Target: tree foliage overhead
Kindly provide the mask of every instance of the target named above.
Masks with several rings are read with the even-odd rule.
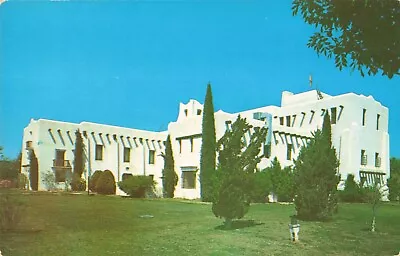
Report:
[[[30,169],[29,174],[29,178],[32,191],[33,190],[38,190],[38,178],[39,180],[38,174],[39,176],[38,160],[35,154],[34,150],[31,150],[29,155]]]
[[[257,165],[261,161],[260,149],[265,140],[267,132],[266,128],[253,128],[240,115],[237,119],[218,142],[217,145],[219,160],[217,171],[218,175],[218,179],[215,197],[213,201],[212,210],[215,216],[220,217],[225,219],[225,224],[228,228],[232,220],[242,218],[247,212],[249,208],[250,200],[252,193],[254,173]],[[249,135],[253,129],[253,132]]]
[[[400,63],[400,1],[396,0],[320,0],[316,1],[306,0],[294,0],[292,4],[293,15],[301,15],[305,22],[320,29],[309,38],[307,46],[314,49],[318,55],[325,55],[326,57],[335,59],[335,65],[341,70],[349,66],[353,70],[358,70],[363,77],[366,73],[369,75],[374,75],[380,72],[390,78],[395,75],[399,75]]]
[[[295,204],[297,212],[297,216],[301,219],[316,220],[322,220],[330,218],[337,208],[337,188],[340,178],[337,169],[339,165],[335,150],[332,146],[330,128],[330,118],[328,113],[325,114],[323,129],[315,132],[311,140],[306,147],[302,147],[298,157],[295,161],[294,177],[295,199]]]
[[[200,173],[201,195],[202,201],[212,201],[214,191],[214,187],[213,183],[215,178],[216,156],[216,140],[215,127],[214,110],[212,93],[211,86],[210,82],[207,86],[207,90],[204,104],[202,122],[202,143],[201,148],[200,169]]]
[[[170,136],[169,134],[166,141],[166,145],[165,154],[163,155],[164,159],[164,167],[162,172],[163,174],[163,196],[167,198],[173,198],[174,196],[175,187],[176,187],[178,180],[178,176],[175,171],[174,160],[171,142]]]

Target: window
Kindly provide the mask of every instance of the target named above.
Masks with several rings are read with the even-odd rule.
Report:
[[[155,164],[155,151],[153,150],[149,150],[149,164]]]
[[[287,160],[292,160],[292,146],[293,148],[292,144],[287,144]]]
[[[379,153],[375,153],[375,167],[381,167],[381,159],[379,155]]]
[[[124,147],[124,162],[130,162],[130,148],[126,147]]]
[[[257,120],[263,121],[267,120],[266,119],[265,115],[261,112],[256,112],[254,113],[253,114],[253,118]]]
[[[379,130],[379,124],[380,118],[380,114],[377,114],[376,128],[376,130]]]
[[[337,111],[336,107],[332,107],[331,110],[331,124],[336,124],[337,118]]]
[[[128,178],[131,177],[133,177],[133,174],[129,173],[123,173],[122,176],[122,181],[123,181]]]
[[[361,150],[361,165],[365,165],[363,166],[367,165],[367,157],[366,152],[365,150]]]
[[[194,146],[194,139],[192,138],[190,138],[190,140],[191,152],[193,152]]]
[[[197,115],[201,115],[201,111],[202,113],[201,109],[197,109]]]
[[[362,126],[365,126],[366,118],[366,109],[363,109],[362,122]]]
[[[55,166],[64,167],[65,165],[65,152],[67,151],[63,150],[57,149],[55,151],[55,160],[53,164]]]
[[[32,148],[32,141],[26,141],[26,148],[28,149]]]
[[[270,158],[271,154],[271,144],[265,144],[263,150],[264,148],[264,157],[269,158]]]
[[[103,158],[103,145],[96,145],[95,152],[95,160],[102,160]]]
[[[283,127],[284,123],[284,117],[280,117],[280,125],[282,125]]]
[[[291,126],[294,127],[295,126],[296,116],[297,115],[293,115],[292,118],[292,122]]]
[[[290,122],[291,118],[291,116],[286,116],[286,126],[289,127],[291,126]]]
[[[230,130],[230,126],[232,122],[233,121],[228,120],[226,122],[225,120],[226,131],[229,131]]]
[[[182,188],[187,189],[195,189],[196,187],[196,171],[182,171]]]
[[[184,111],[186,117],[188,114],[188,110],[186,109]]]

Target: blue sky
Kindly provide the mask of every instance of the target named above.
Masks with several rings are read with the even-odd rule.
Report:
[[[176,120],[179,102],[187,102],[191,97],[203,103],[207,82],[212,82],[215,110],[222,109],[229,113],[272,104],[279,105],[282,90],[288,90],[296,93],[308,90],[308,76],[312,72],[314,83],[324,92],[334,95],[350,92],[372,96],[390,109],[389,130],[392,156],[400,157],[400,134],[395,132],[400,129],[399,77],[390,80],[381,76],[362,78],[358,73],[345,70],[341,72],[335,68],[333,61],[316,55],[313,50],[306,47],[306,43],[313,30],[299,17],[292,17],[290,1],[153,1],[21,1],[13,0],[0,5],[0,142],[7,156],[15,157],[21,148],[23,128],[28,124],[31,118],[43,118],[75,122],[88,121],[149,130],[166,130],[168,122]]]

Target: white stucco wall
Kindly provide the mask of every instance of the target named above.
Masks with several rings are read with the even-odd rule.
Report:
[[[154,175],[154,180],[157,182],[159,189],[162,185],[162,168],[164,164],[163,159],[160,155],[165,149],[164,143],[166,136],[166,132],[152,132],[106,125],[84,122],[77,124],[49,120],[41,119],[32,121],[24,130],[24,141],[22,150],[23,154],[22,166],[29,164],[28,157],[28,150],[26,150],[26,141],[32,141],[32,145],[39,162],[39,190],[44,190],[46,189],[42,180],[41,173],[53,170],[53,161],[55,158],[56,150],[65,150],[65,159],[70,161],[71,166],[73,166],[73,151],[75,147],[75,131],[79,129],[83,137],[87,156],[86,169],[93,173],[97,170],[110,170],[114,175],[116,182],[120,181],[123,173],[130,173],[134,175]],[[102,160],[95,160],[95,151],[96,144],[103,145],[103,156]],[[124,162],[124,147],[130,148],[130,162]],[[155,160],[154,164],[149,164],[149,150],[155,150]],[[24,172],[29,172],[29,167],[23,167]],[[58,185],[63,188],[63,182]],[[54,141],[50,134],[54,135]],[[87,173],[85,173],[85,179],[87,179]]]
[[[56,149],[66,149],[66,159],[72,163],[75,138],[74,132],[78,129],[88,135],[84,138],[86,149],[90,151],[88,163],[92,173],[96,170],[112,170],[117,181],[121,179],[123,173],[131,173],[135,175],[154,175],[158,191],[162,191],[162,180],[163,158],[159,155],[165,150],[164,143],[168,134],[170,134],[175,163],[175,170],[179,178],[175,193],[175,197],[192,199],[200,197],[200,185],[199,176],[201,140],[201,130],[203,106],[197,100],[190,100],[185,104],[180,102],[177,120],[168,124],[168,131],[160,132],[153,132],[113,126],[86,122],[76,124],[42,119],[34,120],[25,128],[22,149],[23,154],[22,165],[28,165],[26,146],[26,141],[32,141],[32,146],[39,160],[39,172],[51,170]],[[332,124],[332,141],[337,153],[340,163],[339,171],[343,182],[349,173],[354,174],[356,181],[360,179],[359,171],[365,171],[385,174],[384,181],[389,177],[389,158],[388,109],[369,96],[358,95],[351,93],[336,96],[332,96],[322,93],[323,99],[318,100],[316,90],[295,94],[288,92],[283,92],[281,106],[267,106],[235,113],[227,113],[220,110],[215,113],[216,135],[217,139],[222,137],[226,129],[226,121],[234,122],[239,114],[255,127],[265,126],[267,122],[254,119],[254,113],[267,113],[272,115],[271,157],[263,158],[258,167],[262,169],[270,165],[273,158],[277,157],[283,167],[293,165],[293,161],[298,155],[300,150],[312,136],[312,132],[322,127],[324,111],[328,110],[332,115],[332,108],[336,108],[337,115],[336,124]],[[191,189],[183,188],[182,171],[197,170],[195,188]],[[103,160],[95,160],[95,144],[104,145]],[[123,155],[124,145],[130,148],[131,160],[127,163],[123,162]],[[156,151],[155,164],[149,164],[148,159],[149,149]],[[367,157],[367,165],[361,165],[361,150],[365,150]],[[375,167],[375,153],[379,153],[381,160],[381,167]],[[287,150],[288,144],[292,144],[292,159],[287,160]],[[366,110],[365,125],[362,124],[363,109]],[[376,129],[376,118],[380,114],[379,129]],[[49,128],[54,136],[55,142],[49,134]],[[288,127],[286,116],[291,116]],[[39,189],[44,189],[43,184],[39,184]],[[279,122],[283,116],[283,125]],[[22,169],[28,171],[29,166]]]

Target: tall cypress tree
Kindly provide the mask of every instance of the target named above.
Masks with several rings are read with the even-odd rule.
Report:
[[[176,187],[178,181],[178,177],[175,171],[174,166],[174,161],[172,147],[170,137],[170,135],[168,135],[166,142],[165,156],[163,154],[164,160],[163,179],[163,193],[164,197],[168,198],[172,198],[174,197],[175,185]]]
[[[29,178],[32,191],[33,190],[37,191],[38,189],[38,178],[39,180],[38,173],[39,173],[38,166],[38,160],[35,154],[34,150],[32,150],[29,155],[30,167]]]
[[[79,130],[78,129],[75,133],[76,137],[75,143],[74,158],[74,164],[73,173],[76,177],[81,178],[83,172],[85,168],[84,153],[84,145],[82,136]]]
[[[201,194],[202,201],[212,201],[214,190],[214,181],[216,162],[216,140],[215,127],[214,110],[212,94],[211,88],[211,84],[208,82],[207,89],[204,104],[202,124],[202,144],[201,149],[200,168],[200,172]]]
[[[79,129],[75,132],[76,138],[75,142],[74,159],[73,174],[71,183],[71,187],[73,191],[82,191],[86,190],[86,182],[81,177],[85,169],[85,156],[84,149],[85,145],[84,145],[82,136],[79,130]]]
[[[322,129],[322,133],[326,139],[327,144],[329,148],[332,148],[332,136],[331,125],[331,121],[330,116],[328,112],[325,113],[323,123]]]
[[[331,136],[330,118],[328,112],[324,118],[324,122],[322,130],[317,130],[313,135],[313,137],[306,147],[302,147],[298,157],[295,161],[294,181],[295,185],[295,203],[297,214],[300,219],[317,220],[323,220],[331,217],[337,208],[337,186],[339,182],[339,177],[337,170],[339,163],[337,158],[335,149],[332,147]]]

